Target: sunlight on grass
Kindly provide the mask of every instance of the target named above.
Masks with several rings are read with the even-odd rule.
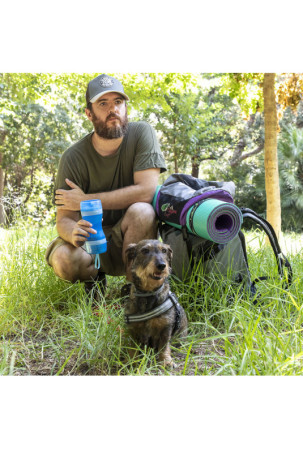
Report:
[[[282,233],[279,241],[282,252],[286,254],[291,255],[296,254],[302,251],[303,247],[303,235],[294,233]],[[265,245],[265,237],[264,233],[260,233],[259,231],[253,231],[248,234],[247,242],[251,249],[255,250],[259,250],[261,248]]]
[[[298,375],[302,374],[302,329],[303,317],[302,236],[283,235],[284,251],[291,261],[294,273],[294,279],[290,290],[286,291],[278,277],[258,284],[258,290],[261,296],[257,305],[236,285],[231,285],[229,281],[212,277],[205,278],[198,269],[186,286],[172,277],[171,286],[186,311],[189,322],[188,337],[176,338],[172,343],[172,355],[177,368],[168,369],[161,366],[154,351],[146,348],[139,350],[134,358],[129,357],[129,349],[136,349],[136,345],[127,337],[123,319],[123,310],[120,306],[120,289],[125,281],[123,277],[108,277],[109,285],[106,295],[96,311],[92,310],[90,299],[86,295],[81,283],[71,284],[58,279],[44,261],[44,253],[48,243],[56,234],[54,228],[35,229],[24,227],[9,230],[0,229],[0,261],[2,269],[0,276],[0,375],[163,375]],[[264,246],[263,237],[257,232],[248,232],[247,237],[249,263],[253,277],[276,272],[274,257],[270,249]]]

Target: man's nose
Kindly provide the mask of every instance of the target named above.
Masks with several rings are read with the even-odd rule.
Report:
[[[119,109],[117,104],[116,103],[112,103],[111,105],[110,103],[109,109],[109,113],[113,112],[116,113],[117,113],[118,109]]]

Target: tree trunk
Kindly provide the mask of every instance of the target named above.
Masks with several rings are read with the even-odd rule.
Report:
[[[277,144],[277,130],[278,126],[275,93],[275,73],[265,73],[263,86],[264,106],[265,132],[265,183],[267,207],[267,219],[273,227],[276,232],[278,239],[281,232],[281,206],[280,197],[279,174],[278,167]]]
[[[1,150],[1,148],[4,142],[6,134],[6,132],[1,126],[0,131],[0,226],[5,224],[6,223],[5,216],[5,212],[3,200],[4,194],[4,171],[2,166],[3,160],[3,154]]]
[[[4,193],[4,172],[2,166],[3,155],[0,151],[0,226],[3,225],[5,225],[5,214],[3,201]]]
[[[178,160],[178,158],[175,152],[174,153],[174,173],[179,173]]]
[[[192,168],[191,175],[196,178],[199,178],[199,162],[198,158],[194,156],[193,158],[192,156]]]

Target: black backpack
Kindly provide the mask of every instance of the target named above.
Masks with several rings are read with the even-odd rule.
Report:
[[[173,265],[173,274],[183,281],[188,279],[197,264],[202,264],[204,273],[219,273],[224,276],[228,275],[232,264],[233,281],[244,283],[253,297],[256,293],[256,283],[271,277],[263,275],[252,280],[248,261],[245,234],[240,230],[236,236],[229,242],[224,244],[218,244],[191,233],[184,224],[177,228],[166,222],[166,218],[160,209],[161,201],[169,202],[173,209],[180,215],[182,209],[186,203],[192,205],[194,200],[201,201],[201,192],[205,193],[208,189],[213,196],[216,189],[222,193],[226,186],[228,194],[234,195],[233,182],[208,182],[183,174],[173,174],[158,189],[153,202],[159,221],[159,230],[163,241],[171,246],[174,252]],[[288,289],[292,282],[292,268],[287,258],[282,252],[275,232],[270,223],[252,210],[247,208],[240,208],[244,222],[251,221],[262,229],[267,235],[276,260],[279,275],[283,280],[283,287]],[[179,222],[175,218],[175,223]]]

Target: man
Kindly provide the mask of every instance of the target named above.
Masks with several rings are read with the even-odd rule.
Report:
[[[46,260],[60,278],[72,282],[79,280],[86,282],[87,291],[92,288],[94,279],[105,283],[105,275],[126,275],[127,280],[131,280],[130,270],[126,263],[125,251],[129,243],[136,243],[143,239],[154,239],[157,235],[157,222],[151,202],[158,183],[159,174],[167,169],[153,128],[145,122],[136,122],[128,123],[126,101],[130,99],[124,92],[123,86],[117,79],[103,74],[89,82],[86,94],[86,116],[93,123],[94,131],[65,151],[61,158],[55,185],[55,201],[57,208],[56,224],[59,237],[51,242],[46,252]],[[101,263],[100,272],[95,267],[94,258],[83,249],[83,245],[90,233],[95,233],[90,223],[80,217],[80,201],[100,198],[103,208],[103,229],[107,239],[107,252],[100,255]]]

